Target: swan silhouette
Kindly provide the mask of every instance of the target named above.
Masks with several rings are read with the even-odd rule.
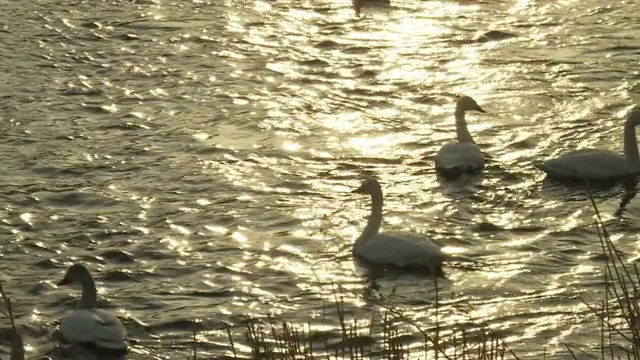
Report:
[[[606,150],[596,149],[583,149],[577,150],[564,154],[557,158],[551,159],[535,166],[546,173],[548,177],[553,178],[599,180],[606,180],[636,175],[640,172],[640,161],[636,137],[635,127],[640,124],[640,109],[634,109],[629,112],[624,127],[624,156],[620,156],[618,153]]]
[[[485,158],[479,147],[477,146],[468,130],[465,115],[466,111],[471,111],[473,110],[485,113],[475,100],[468,96],[463,96],[457,100],[455,112],[457,143],[449,143],[441,147],[435,158],[435,166],[437,171],[442,174],[455,176],[464,173],[470,173],[477,172],[483,169],[485,164]]]
[[[366,194],[371,195],[372,203],[371,212],[366,225],[362,233],[356,240],[353,246],[353,254],[363,261],[374,265],[391,266],[399,268],[408,268],[418,270],[428,270],[432,275],[443,277],[442,264],[445,259],[443,252],[436,244],[418,235],[410,234],[403,234],[379,233],[382,220],[383,196],[380,184],[375,177],[369,177],[362,182],[361,186],[356,189],[351,193]]]
[[[60,323],[60,331],[65,341],[70,344],[88,345],[102,351],[106,351],[114,353],[125,353],[127,349],[126,339],[126,331],[123,325],[117,317],[100,309],[96,309],[97,295],[95,283],[88,269],[83,264],[74,264],[68,268],[63,280],[59,282],[57,286],[68,285],[78,282],[82,287],[82,294],[75,311],[63,318]]]

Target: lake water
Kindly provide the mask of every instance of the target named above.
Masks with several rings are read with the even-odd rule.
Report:
[[[349,313],[368,318],[377,311],[370,299],[401,310],[421,325],[434,325],[433,281],[416,275],[387,275],[377,280],[376,290],[351,255],[351,244],[366,221],[370,199],[349,193],[366,174],[377,174],[385,190],[385,230],[419,232],[476,263],[444,265],[447,279],[441,282],[439,320],[445,326],[467,321],[485,324],[501,336],[521,358],[540,359],[546,347],[547,359],[570,358],[562,344],[571,343],[591,352],[600,342],[599,324],[582,301],[597,303],[603,295],[602,259],[592,210],[584,189],[549,182],[532,164],[569,149],[591,146],[622,152],[622,126],[627,109],[640,101],[640,2],[591,0],[539,1],[394,1],[391,7],[367,7],[360,18],[355,17],[349,0],[237,1],[3,1],[0,17],[0,152],[2,156],[0,277],[14,302],[19,321],[32,328],[26,339],[29,357],[37,358],[56,344],[46,332],[74,305],[80,289],[55,287],[69,263],[86,262],[98,282],[101,304],[122,316],[133,341],[131,359],[184,359],[189,352],[192,321],[199,320],[202,357],[228,354],[227,324],[240,334],[245,317],[273,314],[299,325],[321,315],[339,286]],[[491,159],[482,177],[449,182],[437,179],[431,159],[439,147],[455,137],[453,112],[456,95],[471,95],[488,113],[468,116],[471,133]],[[631,260],[640,255],[640,206],[623,185],[597,191],[597,201],[617,244]],[[497,38],[481,36],[493,30],[516,35]],[[2,339],[0,352],[9,348]]]

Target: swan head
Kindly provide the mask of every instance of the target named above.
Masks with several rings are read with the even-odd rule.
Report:
[[[88,269],[82,264],[76,263],[69,267],[64,277],[57,285],[60,286],[65,285],[69,285],[75,283],[84,284],[87,278],[91,279],[91,275]]]
[[[459,111],[465,112],[466,111],[473,111],[473,110],[485,113],[486,111],[480,107],[474,99],[469,96],[462,96],[457,100],[456,105],[456,110]]]
[[[365,194],[374,194],[381,191],[381,187],[378,181],[375,177],[372,176],[367,178],[361,183],[361,186],[356,189],[352,191],[352,193]]]

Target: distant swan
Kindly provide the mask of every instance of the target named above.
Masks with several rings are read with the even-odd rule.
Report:
[[[554,159],[548,160],[535,166],[546,173],[548,177],[557,178],[565,178],[599,180],[605,180],[635,175],[640,173],[640,161],[635,131],[635,127],[640,124],[640,109],[634,109],[629,114],[625,123],[624,130],[624,157],[612,151],[596,149],[583,149],[572,151]]]
[[[123,325],[117,317],[102,310],[96,309],[97,293],[94,281],[88,269],[83,264],[73,264],[67,271],[65,276],[58,286],[67,285],[78,282],[82,287],[82,294],[75,311],[63,318],[60,323],[60,330],[65,341],[70,344],[87,345],[94,347],[98,350],[106,350],[111,352],[122,353],[126,352],[127,345],[125,340],[126,336],[126,331]]]
[[[372,201],[372,208],[367,224],[362,233],[357,239],[353,247],[353,252],[355,256],[367,262],[372,264],[429,270],[434,276],[443,276],[442,265],[444,255],[439,247],[427,239],[417,235],[402,235],[386,233],[379,233],[382,220],[383,196],[381,187],[376,177],[370,177],[362,182],[361,186],[352,192],[371,195]]]
[[[457,143],[449,143],[443,146],[438,152],[435,159],[435,166],[437,171],[444,175],[458,175],[464,173],[480,171],[484,168],[485,162],[484,156],[480,149],[475,143],[468,130],[464,112],[474,110],[484,113],[486,112],[477,104],[475,100],[468,96],[463,96],[457,101],[455,112]]]

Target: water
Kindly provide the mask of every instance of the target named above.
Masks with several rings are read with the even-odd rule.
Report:
[[[321,315],[335,288],[341,285],[349,313],[367,317],[376,311],[371,299],[402,310],[425,327],[434,324],[432,281],[413,275],[383,277],[376,292],[350,255],[352,241],[364,225],[370,200],[349,193],[366,173],[379,176],[385,193],[385,230],[421,232],[482,265],[447,267],[439,319],[444,326],[463,321],[485,322],[523,358],[540,358],[546,346],[548,359],[567,359],[562,343],[576,343],[588,351],[599,343],[598,324],[581,300],[594,303],[602,297],[602,261],[590,206],[583,188],[569,188],[547,181],[532,163],[572,148],[590,146],[622,151],[622,118],[630,105],[640,102],[637,34],[640,29],[640,4],[634,1],[397,1],[389,8],[365,8],[362,18],[355,18],[349,1],[94,1],[43,2],[4,1],[0,20],[0,95],[0,149],[4,170],[1,176],[1,278],[13,299],[20,322],[31,326],[28,351],[32,358],[47,352],[55,343],[46,332],[73,306],[79,290],[53,287],[72,261],[87,262],[98,280],[101,304],[122,316],[135,343],[130,359],[186,358],[193,319],[200,321],[203,357],[229,353],[226,324],[239,332],[245,317],[272,314],[299,324]],[[473,96],[488,113],[469,118],[471,134],[492,159],[482,178],[475,181],[443,182],[436,178],[430,157],[454,135],[453,104],[458,93]],[[639,207],[622,185],[599,191],[596,198],[617,243],[631,259],[638,256]],[[492,29],[517,35],[494,40],[481,37]]]

